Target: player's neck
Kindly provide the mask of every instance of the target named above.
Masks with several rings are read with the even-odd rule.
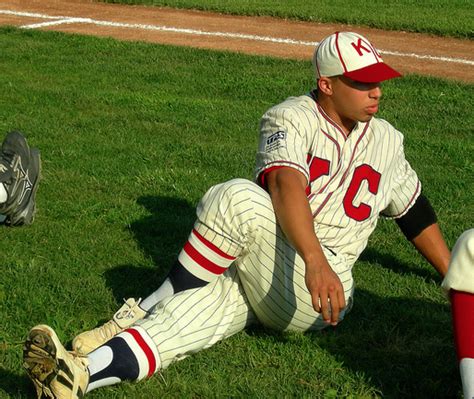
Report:
[[[335,109],[334,104],[330,101],[325,100],[324,97],[320,98],[316,97],[315,99],[320,106],[333,123],[337,125],[348,137],[352,131],[357,123],[357,121],[349,118],[345,118]]]

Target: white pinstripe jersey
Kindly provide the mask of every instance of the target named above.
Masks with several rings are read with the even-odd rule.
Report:
[[[340,255],[346,256],[349,263],[354,263],[367,244],[368,238],[375,228],[379,215],[396,218],[406,213],[421,192],[421,185],[416,174],[405,158],[403,146],[403,135],[385,120],[373,118],[368,122],[358,122],[348,137],[309,94],[298,97],[291,97],[267,111],[261,119],[259,145],[256,164],[256,181],[263,185],[265,173],[275,168],[286,166],[294,168],[304,174],[308,181],[307,194],[313,214],[316,233],[322,245]]]

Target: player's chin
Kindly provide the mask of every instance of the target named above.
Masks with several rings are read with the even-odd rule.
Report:
[[[371,120],[374,116],[375,114],[364,113],[364,114],[360,116],[358,120],[361,122],[367,122]]]
[[[369,120],[376,114],[379,109],[379,107],[375,105],[374,106],[365,108],[364,111],[364,113]]]

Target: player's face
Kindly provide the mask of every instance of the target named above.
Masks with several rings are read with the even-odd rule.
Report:
[[[380,83],[366,83],[354,81],[343,76],[331,78],[332,88],[332,94],[331,98],[334,106],[334,110],[340,120],[339,122],[350,131],[354,126],[357,121],[366,122],[372,118],[378,110],[379,103],[382,93]]]

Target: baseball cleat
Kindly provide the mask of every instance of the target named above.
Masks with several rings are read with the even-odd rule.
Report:
[[[89,331],[84,332],[75,337],[72,343],[73,350],[79,355],[84,356],[91,352],[112,338],[119,333],[132,326],[137,321],[144,318],[148,313],[139,307],[140,299],[136,302],[134,298],[130,298],[125,301],[123,306],[115,313],[112,319],[101,326]]]
[[[65,350],[54,331],[49,327],[45,325],[39,325],[32,328],[29,333],[24,345],[23,354],[24,366],[37,391],[38,398],[45,397],[55,399],[73,399],[82,398],[86,391],[89,379],[89,375],[86,358],[80,358]]]
[[[33,222],[36,210],[35,198],[40,178],[40,170],[41,166],[40,151],[35,148],[30,149],[24,136],[18,132],[9,132],[2,145],[0,156],[0,181],[4,186],[7,193],[7,199],[5,203],[0,204],[0,214],[5,216],[4,223],[11,226],[28,225]]]

